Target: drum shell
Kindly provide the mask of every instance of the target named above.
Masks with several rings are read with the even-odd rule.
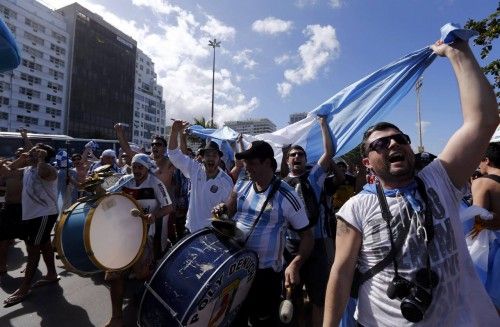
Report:
[[[68,209],[63,212],[56,226],[55,241],[55,245],[58,253],[67,270],[71,271],[83,276],[97,273],[101,271],[120,270],[124,270],[132,266],[140,257],[146,241],[146,223],[142,222],[143,230],[142,234],[141,249],[130,263],[118,269],[111,269],[100,262],[94,255],[90,238],[90,230],[95,210],[106,196],[115,195],[126,197],[135,204],[135,208],[139,206],[135,199],[124,193],[114,193],[86,201],[77,202]]]
[[[257,255],[252,251],[242,248],[234,242],[223,236],[216,233],[210,228],[206,228],[185,238],[168,254],[147,284],[139,307],[138,325],[143,326],[228,326],[235,317],[252,284],[258,264]]]

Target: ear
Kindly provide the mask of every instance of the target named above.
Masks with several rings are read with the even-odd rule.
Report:
[[[372,167],[372,165],[371,165],[368,157],[366,157],[362,159],[362,162],[364,166],[368,169],[371,169]]]

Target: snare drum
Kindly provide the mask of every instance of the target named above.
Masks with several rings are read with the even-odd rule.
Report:
[[[165,258],[148,283],[140,304],[138,319],[138,326],[230,326],[248,293],[253,282],[258,264],[257,255],[252,251],[241,247],[234,241],[229,238],[217,233],[210,228],[206,228],[184,238]]]
[[[81,275],[86,275],[102,271],[117,271],[126,269],[132,266],[141,256],[146,240],[147,225],[141,218],[132,216],[130,210],[138,208],[137,202],[131,197],[125,194],[117,193],[110,193],[96,199],[78,202],[63,212],[56,228],[55,242],[58,253],[67,269]]]

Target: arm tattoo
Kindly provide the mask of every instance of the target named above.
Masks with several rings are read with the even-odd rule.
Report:
[[[341,236],[350,232],[350,227],[343,219],[339,218],[337,219],[336,234],[337,236]]]

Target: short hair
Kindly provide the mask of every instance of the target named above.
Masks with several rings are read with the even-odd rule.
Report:
[[[337,166],[341,166],[345,169],[347,169],[347,164],[345,162],[341,161],[340,161],[336,163]]]
[[[294,145],[290,146],[290,147],[287,152],[287,157],[288,157],[290,152],[292,151],[290,150],[299,150],[303,152],[306,157],[307,157],[307,154],[303,147],[299,145]]]
[[[392,129],[396,130],[401,133],[403,133],[397,126],[391,123],[387,122],[381,122],[369,127],[364,133],[360,149],[362,158],[366,157],[368,153],[366,147],[366,143],[371,134],[376,131],[382,131],[388,129]]]
[[[497,143],[490,143],[487,148],[485,156],[487,158],[490,160],[492,166],[496,168],[500,168],[500,142],[495,142]]]
[[[167,145],[167,141],[165,140],[166,139],[158,135],[154,135],[156,136],[153,136],[152,140],[156,140],[160,141],[163,145],[165,148]]]
[[[50,160],[55,156],[55,152],[54,148],[49,145],[41,143],[38,143],[34,146],[44,150],[47,152],[47,156],[45,158],[45,163],[49,163],[53,160]]]

